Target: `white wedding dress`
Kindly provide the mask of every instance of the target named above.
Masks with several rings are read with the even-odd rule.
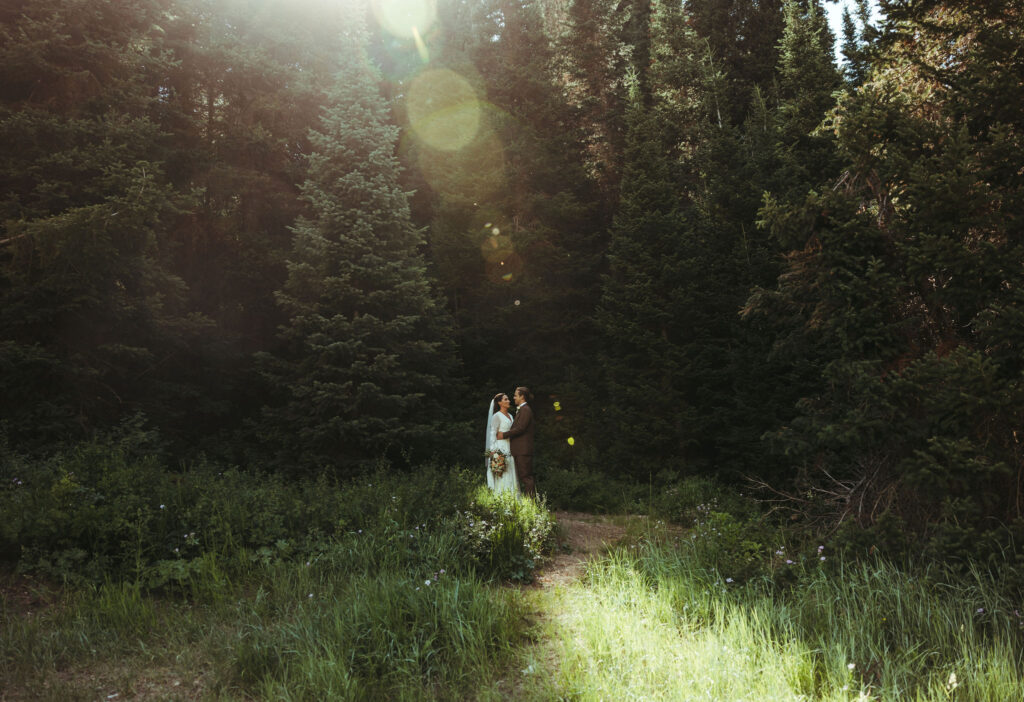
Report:
[[[500,478],[496,478],[491,471],[489,465],[487,469],[487,486],[496,492],[511,491],[517,494],[519,487],[515,471],[514,460],[510,454],[510,443],[508,439],[497,439],[495,434],[499,431],[506,433],[512,424],[512,418],[499,411],[493,413],[488,425],[487,442],[488,451],[498,450],[506,455],[506,470]]]

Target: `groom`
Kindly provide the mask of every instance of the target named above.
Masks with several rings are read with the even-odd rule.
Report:
[[[536,497],[534,481],[532,474],[532,459],[534,444],[535,423],[533,417],[532,410],[528,404],[528,400],[532,399],[532,395],[527,387],[517,387],[514,393],[513,400],[517,407],[516,415],[508,432],[498,432],[495,438],[502,439],[506,438],[510,440],[510,451],[513,458],[517,477],[519,482],[520,488],[524,494],[532,497]]]

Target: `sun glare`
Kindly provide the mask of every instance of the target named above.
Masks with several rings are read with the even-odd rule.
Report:
[[[436,20],[436,0],[374,0],[372,7],[377,20],[384,29],[399,38],[416,40],[418,47],[422,42],[421,36],[427,32]]]

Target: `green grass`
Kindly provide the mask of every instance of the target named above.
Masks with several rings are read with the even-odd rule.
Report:
[[[0,677],[12,699],[93,699],[117,692],[123,698],[137,695],[155,673],[163,686],[156,697],[172,700],[184,681],[210,699],[261,699],[416,700],[482,698],[507,667],[525,631],[523,601],[512,591],[487,584],[455,561],[459,546],[450,532],[410,533],[353,534],[307,563],[254,561],[238,579],[211,570],[195,576],[192,599],[169,598],[144,593],[137,585],[114,583],[66,592],[39,614],[28,617],[5,598],[0,646]]]
[[[0,578],[0,700],[182,699],[235,700],[858,700],[996,702],[1024,699],[1021,603],[1007,596],[1011,565],[994,572],[976,566],[960,577],[938,568],[901,568],[880,560],[845,563],[814,545],[783,551],[767,544],[788,543],[786,533],[760,523],[752,510],[710,484],[690,482],[661,494],[661,515],[677,514],[687,530],[654,517],[616,517],[625,535],[621,545],[588,565],[580,581],[548,589],[525,587],[541,554],[552,548],[555,525],[545,505],[475,490],[474,478],[433,469],[406,476],[378,473],[341,487],[244,480],[242,474],[201,475],[205,504],[171,496],[151,507],[153,532],[107,545],[110,563],[131,564],[136,543],[164,543],[162,519],[178,518],[201,534],[185,558],[139,560],[101,581],[18,574]],[[35,538],[36,553],[49,558],[42,528],[26,521],[20,532]],[[11,494],[43,501],[49,488],[40,481],[38,491]],[[247,514],[262,505],[258,524]],[[166,529],[176,540],[188,533]]]
[[[912,577],[882,562],[829,569],[811,568],[797,574],[797,585],[783,589],[764,577],[747,583],[726,583],[717,572],[704,566],[691,544],[639,542],[592,563],[581,583],[536,595],[536,606],[550,614],[541,628],[548,650],[534,652],[531,699],[614,700],[1014,700],[1023,699],[1021,622],[1012,602],[1000,596],[996,579],[977,570],[969,581],[942,585],[933,577]]]

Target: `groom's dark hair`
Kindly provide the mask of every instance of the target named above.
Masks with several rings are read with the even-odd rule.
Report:
[[[524,397],[527,402],[531,402],[533,400],[533,396],[528,387],[520,386],[515,389],[520,395]]]

